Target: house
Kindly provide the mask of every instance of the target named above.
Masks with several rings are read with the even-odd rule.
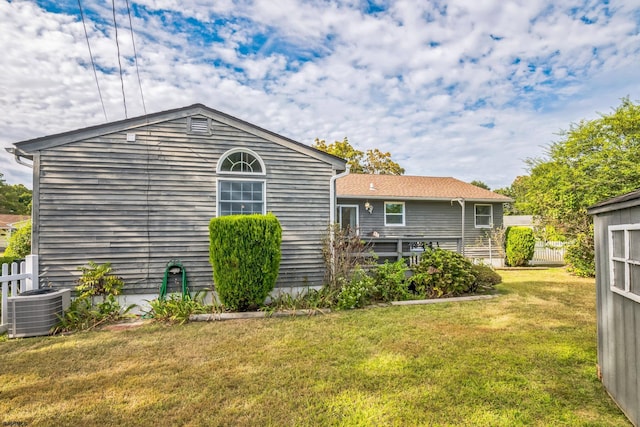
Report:
[[[469,257],[481,259],[499,266],[503,259],[502,248],[497,248],[490,238],[492,231],[503,225],[503,204],[512,199],[450,177],[439,177],[351,174],[337,179],[337,219],[341,226],[357,230],[363,238],[370,240],[374,245],[374,251],[382,258],[396,258],[424,250],[425,245],[438,246],[446,249],[455,250]]]
[[[605,388],[634,425],[640,425],[640,338],[640,189],[631,193],[610,199],[590,207],[587,212],[594,217],[595,257],[596,271],[597,350],[599,371]]]
[[[31,217],[28,215],[20,215],[4,214],[0,214],[0,254],[7,248],[8,242],[12,232],[16,230],[21,223],[29,219]]]
[[[168,263],[178,259],[185,270],[190,290],[212,288],[212,271],[209,261],[209,223],[211,218],[220,215],[273,212],[279,219],[283,230],[282,257],[277,287],[322,285],[324,273],[322,240],[334,211],[333,200],[335,177],[347,168],[344,160],[200,104],[15,143],[14,153],[19,161],[33,160],[33,235],[32,250],[40,259],[41,284],[56,287],[73,287],[79,274],[77,268],[90,260],[99,263],[109,262],[125,281],[124,293],[148,299],[157,297]]]

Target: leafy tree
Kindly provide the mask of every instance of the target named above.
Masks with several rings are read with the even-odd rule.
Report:
[[[10,185],[5,182],[2,172],[0,174],[0,213],[3,214],[28,215],[31,213],[31,207],[32,191],[27,188],[22,184]]]
[[[640,188],[640,106],[624,98],[619,106],[611,113],[589,121],[581,121],[560,134],[563,138],[549,146],[546,157],[527,159],[530,174],[526,181],[526,198],[515,204],[525,206],[533,214],[540,217],[545,224],[551,225],[574,242],[567,252],[566,260],[576,274],[586,276],[594,275],[593,223],[586,211],[588,207],[600,201],[632,191]]]
[[[349,142],[346,136],[343,141],[335,141],[334,143],[328,144],[323,140],[316,138],[312,146],[317,149],[342,158],[346,159],[350,168],[351,173],[366,174],[377,174],[400,175],[404,174],[404,169],[397,163],[392,160],[390,152],[383,152],[378,149],[370,149],[365,152],[355,149]]]
[[[470,182],[470,184],[483,189],[490,190],[490,187],[485,183],[481,181],[477,180],[474,180]]]
[[[504,206],[504,215],[532,215],[533,213],[527,202],[527,196],[529,180],[529,176],[517,176],[509,187],[493,190],[497,193],[512,198],[515,202],[505,203]]]
[[[32,225],[30,220],[21,224],[11,235],[9,239],[8,245],[4,253],[4,256],[18,258],[23,258],[31,253],[31,239]]]

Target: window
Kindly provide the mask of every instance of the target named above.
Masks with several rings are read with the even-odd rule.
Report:
[[[353,232],[358,233],[358,205],[338,205],[338,221],[341,229],[347,232]]]
[[[385,226],[405,226],[405,206],[404,202],[384,202],[385,216]]]
[[[218,216],[242,214],[264,214],[264,189],[265,185],[264,181],[226,180],[218,180]]]
[[[493,224],[492,205],[488,204],[474,204],[475,214],[475,228],[491,228]]]
[[[640,224],[624,224],[626,225],[609,226],[609,247],[610,287],[612,291],[640,303]]]
[[[233,149],[224,154],[220,159],[217,166],[217,172],[222,176],[218,179],[217,216],[244,214],[266,214],[266,181],[262,179],[256,179],[256,176],[265,176],[265,166],[259,156],[251,150],[243,149]],[[224,175],[234,176],[229,179]]]

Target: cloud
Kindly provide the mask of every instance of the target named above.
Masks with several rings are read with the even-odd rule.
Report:
[[[139,68],[147,113],[200,102],[309,145],[317,137],[332,141],[348,137],[359,149],[378,148],[392,153],[409,174],[454,176],[467,181],[480,179],[494,188],[509,185],[516,176],[524,173],[524,158],[543,155],[545,146],[558,137],[553,133],[582,118],[593,118],[619,104],[620,97],[640,98],[640,86],[635,68],[640,58],[640,8],[630,0],[617,2],[532,0],[511,2],[455,0],[433,2],[397,1],[358,2],[354,0],[312,1],[281,0],[269,1],[140,0],[131,3]],[[0,89],[2,144],[102,123],[104,118],[77,8],[71,4],[23,2],[0,2],[0,43],[4,66]],[[98,80],[109,120],[122,119],[124,111],[111,7],[101,2],[84,0],[89,40],[98,68]],[[144,114],[125,5],[121,3],[116,11],[127,109],[130,116]],[[8,178],[28,183],[30,173],[3,154],[3,172]]]

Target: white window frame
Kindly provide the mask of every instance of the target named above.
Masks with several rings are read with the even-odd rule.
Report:
[[[640,266],[640,261],[630,259],[630,244],[629,231],[640,230],[640,223],[638,224],[631,224],[613,225],[608,227],[609,270],[610,280],[609,286],[611,291],[634,301],[640,303],[640,295],[630,291],[630,266],[635,265]],[[614,256],[614,250],[613,234],[617,231],[622,231],[624,236],[624,253],[622,257],[618,257]],[[614,262],[624,263],[624,290],[615,286]]]
[[[383,206],[384,224],[385,226],[394,227],[400,227],[405,226],[406,212],[406,207],[405,202],[395,201],[385,201]],[[387,215],[399,216],[395,213],[387,214],[386,208],[388,204],[402,205],[402,215],[401,213],[402,221],[400,224],[396,223],[387,223]]]
[[[342,209],[343,207],[350,208],[355,208],[356,221],[355,228],[356,235],[359,235],[359,206],[356,204],[340,204],[338,205],[337,206],[338,210],[338,214],[337,216],[340,227],[342,226]]]
[[[475,228],[492,228],[493,222],[493,205],[491,204],[474,204],[474,224]],[[477,207],[481,207],[479,206],[490,206],[489,223],[488,225],[481,224],[479,225],[477,220],[479,215],[478,216]],[[481,215],[479,216],[486,217],[486,215],[485,215]]]
[[[266,168],[264,163],[260,156],[252,150],[245,148],[235,148],[229,150],[222,155],[218,161],[216,167],[216,174],[233,175],[240,175],[247,176],[245,175],[255,176],[253,175],[260,176],[258,175],[265,176],[266,174]],[[221,170],[222,165],[225,159],[229,156],[238,152],[243,152],[252,155],[259,163],[261,167],[261,172],[254,172],[232,171],[225,171]]]
[[[216,201],[216,217],[222,216],[220,213],[220,183],[223,182],[260,182],[262,185],[262,215],[266,214],[267,210],[267,198],[266,194],[267,189],[266,180],[262,179],[253,179],[249,177],[245,178],[218,178],[216,181],[217,194]]]

